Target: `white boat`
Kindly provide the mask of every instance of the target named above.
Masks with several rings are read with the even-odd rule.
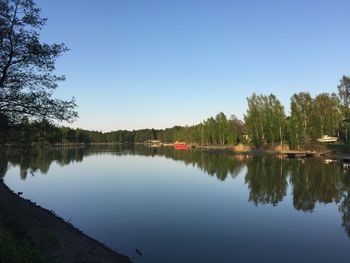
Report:
[[[338,141],[340,139],[337,137],[332,137],[327,135],[323,135],[325,136],[321,136],[323,137],[319,139],[316,141],[323,143],[329,143]]]

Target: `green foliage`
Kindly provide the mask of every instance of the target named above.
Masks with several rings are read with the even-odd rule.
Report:
[[[291,98],[291,114],[290,118],[289,127],[290,141],[292,146],[298,146],[307,142],[309,138],[310,130],[310,124],[312,108],[312,99],[309,93],[301,92],[302,93],[294,94]]]
[[[339,100],[337,99],[335,94],[330,95],[327,93],[323,93],[318,95],[317,95],[313,101],[313,106],[311,124],[311,129],[310,134],[312,140],[316,140],[324,135],[337,135],[339,130],[341,121],[340,108]]]
[[[341,107],[341,114],[343,119],[342,124],[341,133],[343,140],[347,143],[349,142],[348,137],[348,131],[350,131],[350,77],[344,75],[340,81],[339,85],[338,86],[338,91],[339,99]]]
[[[309,93],[303,93],[294,94],[291,99],[291,115],[288,121],[288,128],[290,145],[293,147],[298,147],[303,146],[315,141],[325,135],[339,136],[341,132],[343,115],[341,111],[341,106],[339,97],[335,94],[322,93],[318,95],[313,99]]]
[[[338,92],[342,108],[342,112],[345,118],[350,118],[350,77],[348,77],[344,75],[340,81],[340,82],[337,88],[338,88]]]
[[[0,222],[0,262],[15,263],[32,263],[49,262],[44,257],[38,248],[35,247],[31,242],[26,239],[15,234],[6,227]]]
[[[325,135],[340,137],[343,141],[347,141],[350,119],[348,118],[350,111],[350,78],[343,76],[338,87],[339,94],[322,93],[313,98],[309,93],[305,92],[298,93],[293,95],[290,100],[290,116],[286,116],[283,107],[278,99],[273,95],[258,95],[254,94],[248,98],[248,110],[244,117],[247,133],[252,143],[256,146],[261,146],[266,144],[273,145],[280,143],[287,142],[293,148],[304,147],[316,142],[320,138]]]
[[[243,133],[243,122],[233,116],[229,119],[221,112],[214,118],[210,118],[200,124],[192,126],[177,126],[163,130],[149,129],[144,129],[131,131],[121,130],[109,132],[91,131],[80,129],[74,129],[66,127],[58,127],[51,123],[46,119],[39,121],[40,120],[29,121],[28,118],[23,118],[21,122],[10,129],[10,135],[7,139],[6,143],[19,144],[78,144],[82,143],[86,144],[93,143],[141,143],[156,140],[164,142],[172,143],[177,141],[181,142],[201,144],[229,145],[234,145],[238,143]]]
[[[284,132],[286,124],[286,119],[283,106],[277,98],[272,94],[267,96],[263,95],[256,95],[255,93],[250,97],[248,99],[248,109],[246,114],[244,118],[248,134],[251,139],[253,144],[258,147],[264,144],[269,144],[273,145],[278,144],[283,144],[285,136]]]
[[[0,3],[0,110],[0,120],[6,124],[10,122],[15,123],[19,122],[24,117],[53,119],[61,121],[73,121],[77,116],[75,109],[76,105],[73,98],[70,102],[58,99],[52,97],[53,91],[57,86],[60,81],[64,80],[64,76],[57,76],[53,73],[55,69],[55,62],[58,57],[64,53],[67,49],[64,44],[49,44],[41,42],[39,32],[46,23],[46,19],[40,17],[40,10],[32,0],[2,0]]]

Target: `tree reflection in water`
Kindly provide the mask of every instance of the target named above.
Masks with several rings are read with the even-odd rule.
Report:
[[[326,164],[326,163],[319,159],[309,159],[304,162],[291,162],[290,172],[291,170],[290,181],[293,188],[293,200],[294,206],[297,210],[308,211],[313,211],[316,202],[324,203],[339,202],[341,197],[342,189],[342,176],[339,168],[339,164],[335,163]]]
[[[247,173],[245,177],[245,182],[250,190],[249,201],[253,202],[255,205],[262,204],[271,204],[275,206],[281,201],[286,194],[287,188],[287,177],[288,173],[286,164],[287,160],[280,158],[262,157],[260,156],[247,161]]]
[[[341,178],[343,187],[341,195],[341,201],[339,206],[339,210],[342,215],[342,226],[350,238],[350,175],[349,171],[343,170],[341,170],[342,172]]]
[[[38,171],[44,175],[48,172],[51,164],[55,162],[62,166],[68,165],[74,162],[81,162],[86,156],[106,154],[119,156],[124,155],[160,156],[184,163],[200,169],[209,175],[223,181],[229,176],[235,178],[246,166],[245,182],[249,190],[249,199],[255,206],[270,204],[274,206],[278,205],[285,198],[289,185],[293,199],[293,205],[296,210],[307,212],[313,212],[317,203],[337,203],[342,217],[342,226],[350,238],[350,173],[346,170],[340,169],[339,163],[326,163],[321,159],[314,158],[299,160],[292,160],[271,156],[247,156],[212,154],[197,150],[177,151],[170,147],[158,148],[147,147],[140,145],[129,146],[121,145],[113,146],[69,147],[61,147],[45,149],[22,149],[18,150],[12,149],[0,152],[0,178],[4,177],[9,166],[19,166],[21,179],[25,180],[29,173],[33,175]]]

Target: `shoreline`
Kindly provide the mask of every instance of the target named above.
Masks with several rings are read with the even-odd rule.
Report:
[[[45,257],[53,260],[53,262],[74,263],[82,262],[89,263],[101,262],[128,263],[132,262],[129,257],[125,256],[114,251],[98,241],[88,236],[76,228],[71,224],[54,214],[53,212],[39,206],[31,201],[21,197],[6,186],[2,179],[0,181],[0,210],[1,218],[5,218],[5,227],[7,222],[16,227],[16,231],[21,232]]]
[[[214,154],[219,154],[242,155],[268,155],[283,156],[288,159],[287,155],[292,152],[298,154],[303,153],[307,153],[308,156],[301,158],[319,158],[336,160],[340,161],[343,157],[350,157],[350,152],[344,152],[337,150],[326,149],[318,150],[305,150],[299,149],[301,150],[278,149],[262,148],[258,148],[247,146],[249,147],[223,146],[200,146],[195,148],[197,148],[204,152]]]

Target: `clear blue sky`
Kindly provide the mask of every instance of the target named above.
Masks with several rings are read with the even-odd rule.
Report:
[[[57,72],[66,74],[67,79],[55,93],[57,97],[68,98],[74,96],[77,100],[80,119],[71,126],[105,131],[121,129],[156,128],[195,124],[221,111],[228,115],[234,114],[242,118],[247,108],[246,98],[254,92],[263,94],[274,93],[284,104],[288,114],[290,97],[294,92],[308,91],[313,95],[323,92],[334,92],[342,75],[350,75],[350,1],[320,1],[269,1],[175,0],[36,0],[44,16],[49,18],[48,22],[42,33],[42,39],[47,42],[64,42],[71,50],[57,61]]]

